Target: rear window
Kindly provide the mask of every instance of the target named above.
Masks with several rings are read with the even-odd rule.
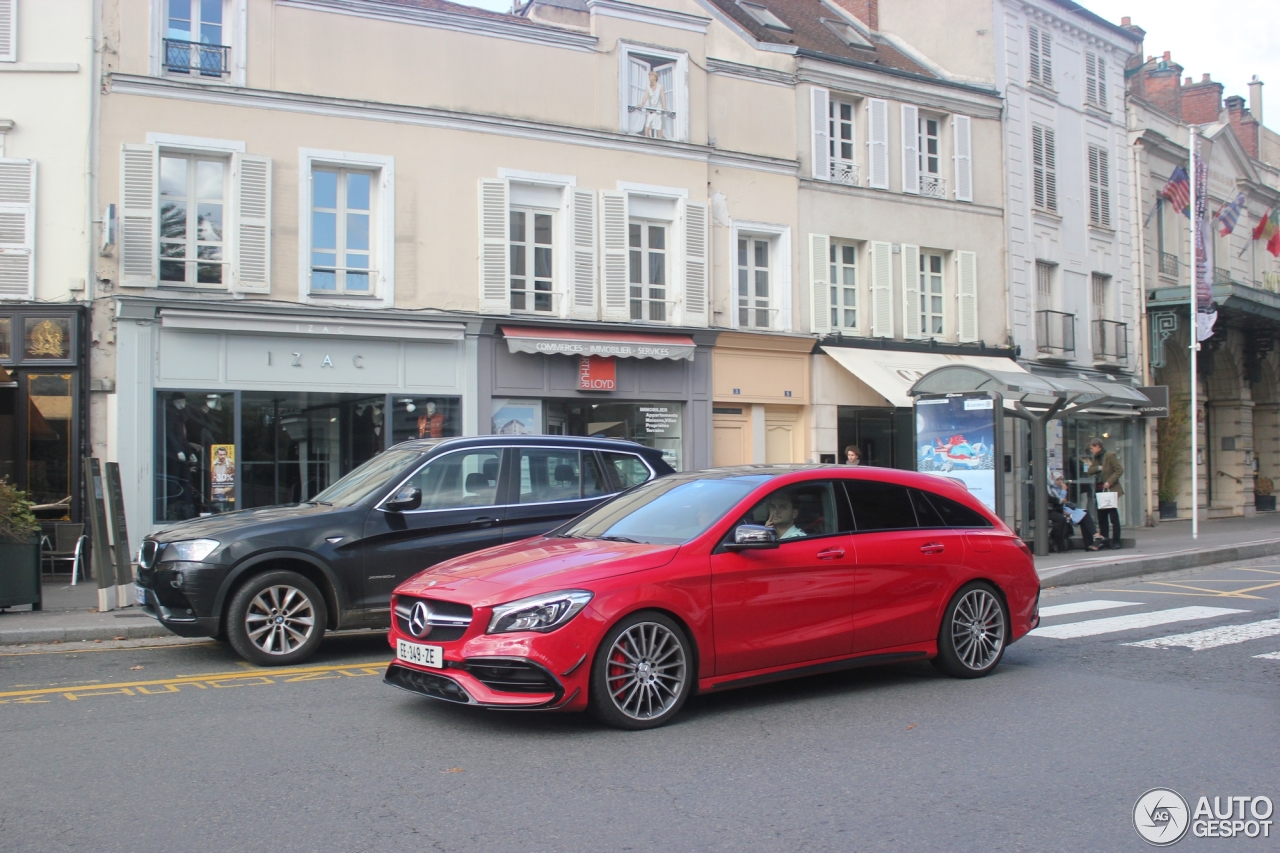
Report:
[[[947,527],[960,528],[989,528],[993,526],[989,519],[972,509],[958,502],[934,493],[915,490],[920,497],[927,497],[928,502]]]
[[[601,453],[606,465],[614,470],[622,489],[628,489],[648,481],[651,476],[650,468],[637,455],[605,451]]]
[[[907,529],[918,527],[917,519],[907,487],[893,484],[858,480],[845,480],[845,485],[853,512],[856,531]]]

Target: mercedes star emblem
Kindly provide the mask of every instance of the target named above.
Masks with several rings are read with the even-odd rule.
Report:
[[[412,608],[408,624],[409,631],[413,636],[421,638],[426,636],[429,632],[431,627],[429,620],[431,615],[428,607],[425,602],[419,601]]]

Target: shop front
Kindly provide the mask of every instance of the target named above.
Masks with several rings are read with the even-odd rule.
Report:
[[[592,436],[629,440],[661,450],[666,461],[679,471],[710,466],[711,348],[716,333],[698,330],[685,334],[626,332],[567,324],[555,326],[525,326],[506,321],[488,325],[481,334],[478,358],[480,431],[506,435],[535,434]]]
[[[310,500],[342,476],[386,448],[408,439],[445,437],[464,434],[465,324],[458,322],[304,314],[248,309],[225,311],[155,304],[155,300],[121,300],[118,306],[116,394],[109,421],[122,471],[138,471],[136,490],[125,489],[133,537],[166,523],[233,510]]]
[[[40,521],[81,521],[82,476],[80,471],[85,431],[83,402],[85,395],[83,363],[84,311],[77,307],[7,303],[0,306],[0,477],[22,489],[35,504],[34,513]]]

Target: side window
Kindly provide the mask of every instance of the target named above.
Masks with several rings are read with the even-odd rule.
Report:
[[[944,520],[922,491],[913,488],[909,491],[920,528],[944,528],[948,526]]]
[[[519,454],[519,480],[518,503],[536,503],[577,500],[583,497],[593,497],[604,493],[593,454],[571,449],[550,448],[546,449],[520,449]]]
[[[501,449],[479,449],[452,453],[433,460],[417,472],[409,483],[422,491],[422,509],[447,509],[478,506],[490,506],[495,504]]]
[[[989,528],[993,526],[989,519],[972,509],[958,502],[933,493],[918,492],[919,495],[924,496],[936,511],[947,527],[976,528]]]
[[[852,526],[847,506],[844,501],[839,500],[832,481],[820,481],[786,486],[772,493],[748,512],[738,523],[764,525],[774,528],[780,540],[828,535],[851,530]]]
[[[609,452],[602,452],[602,456],[607,466],[612,468],[624,490],[643,483],[649,480],[651,476],[650,470],[640,458],[632,454]]]
[[[610,489],[601,470],[595,453],[590,451],[581,451],[582,498],[598,497],[609,493]]]
[[[844,482],[848,494],[857,531],[909,529],[918,527],[914,509],[906,487],[887,483],[859,480],[849,480]]]

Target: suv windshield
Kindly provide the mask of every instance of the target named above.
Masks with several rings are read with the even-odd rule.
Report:
[[[688,479],[681,477],[660,478],[635,488],[580,518],[557,534],[564,537],[592,539],[611,539],[651,544],[683,544],[703,533],[753,490],[769,480],[768,476],[747,476],[719,479]]]
[[[379,454],[343,477],[316,496],[311,502],[343,507],[352,506],[387,484],[388,480],[420,456],[421,450],[393,449]]]

